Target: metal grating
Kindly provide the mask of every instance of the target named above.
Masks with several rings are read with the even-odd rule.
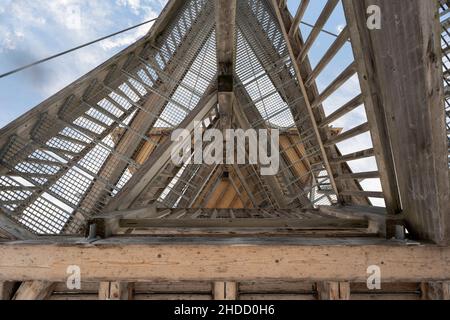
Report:
[[[140,56],[130,60],[114,79],[109,79],[103,84],[92,83],[92,92],[96,92],[94,96],[87,93],[80,99],[70,96],[62,106],[57,116],[44,114],[34,130],[30,141],[15,136],[10,139],[10,143],[2,149],[1,164],[9,170],[8,174],[0,177],[0,205],[11,217],[22,223],[31,230],[40,234],[76,234],[80,232],[88,217],[99,212],[112,196],[116,195],[140,165],[133,160],[133,153],[123,147],[128,142],[145,140],[152,143],[145,133],[152,128],[132,127],[138,115],[145,115],[154,120],[152,124],[174,127],[178,121],[172,117],[163,118],[160,111],[147,107],[146,102],[157,96],[166,103],[175,102],[187,110],[192,109],[201,97],[199,93],[204,86],[205,81],[197,80],[188,100],[180,99],[187,93],[176,90],[182,87],[173,66],[182,59],[186,70],[192,63],[198,52],[194,49],[189,51],[178,50],[189,36],[192,28],[199,28],[211,7],[206,0],[191,0],[184,3],[177,16],[166,31],[158,37],[157,45],[144,48]],[[156,62],[159,68],[151,68],[138,59],[146,59]],[[191,78],[196,80],[203,71],[193,66]],[[161,91],[161,84],[173,88],[171,93]],[[206,29],[204,36],[211,32]],[[123,168],[119,174],[117,168]],[[190,86],[193,81],[187,81]]]
[[[440,12],[442,27],[442,32],[441,36],[443,52],[443,62],[444,84],[445,106],[444,105],[446,116],[446,124],[448,144],[448,157],[449,169],[450,167],[450,7],[447,1],[440,1]]]

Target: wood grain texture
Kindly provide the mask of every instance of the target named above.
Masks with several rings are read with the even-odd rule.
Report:
[[[277,280],[353,281],[365,282],[367,278],[367,267],[373,265],[381,266],[383,281],[387,282],[400,281],[408,282],[421,281],[442,281],[450,278],[450,248],[430,245],[408,246],[388,242],[384,245],[366,240],[362,241],[346,240],[347,244],[331,245],[331,240],[318,242],[314,245],[298,244],[294,241],[277,242],[277,240],[253,242],[231,240],[225,241],[215,240],[209,244],[198,244],[196,240],[186,241],[152,242],[148,239],[121,239],[102,241],[95,245],[69,244],[44,244],[30,243],[0,244],[0,281],[7,280],[24,281],[28,280],[65,281],[67,265],[78,264],[82,271],[84,281],[107,281],[111,279],[118,281],[152,281],[156,280],[175,281],[185,280],[208,281],[239,281],[260,279]]]

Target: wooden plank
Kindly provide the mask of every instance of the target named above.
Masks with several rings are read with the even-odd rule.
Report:
[[[402,293],[394,294],[396,293],[384,294],[379,294],[373,293],[371,294],[352,294],[351,296],[351,300],[362,301],[368,300],[371,301],[375,301],[380,300],[384,301],[389,300],[411,300],[415,301],[416,300],[420,300],[420,296],[419,294],[409,293]]]
[[[296,34],[294,33],[297,33],[299,29],[299,26],[303,17],[310,2],[310,0],[302,0],[297,9],[296,14],[293,20],[292,25],[289,31],[289,35],[292,36]]]
[[[346,207],[338,206],[335,207],[331,206],[319,206],[320,211],[332,216],[344,219],[364,218],[368,220],[369,222],[368,232],[372,232],[384,237],[387,235],[387,228],[397,225],[404,225],[403,216],[399,215],[391,216],[393,215],[387,215],[385,208],[370,207],[356,206],[350,206]]]
[[[235,282],[214,282],[213,285],[213,294],[214,300],[223,300],[221,301],[230,300],[237,300],[238,294],[238,284]]]
[[[374,198],[384,198],[384,196],[383,192],[371,191],[344,191],[340,193],[345,196],[363,197]]]
[[[350,282],[321,282],[317,284],[319,300],[350,300]]]
[[[368,294],[375,293],[379,294],[400,293],[410,293],[415,294],[420,293],[421,289],[421,283],[416,282],[408,283],[397,282],[393,283],[382,283],[380,290],[372,290],[368,289],[366,281],[363,283],[351,283],[351,290],[352,294]]]
[[[315,283],[311,282],[299,281],[288,281],[290,282],[272,281],[269,282],[265,281],[253,281],[249,282],[239,282],[239,290],[240,294],[276,294],[274,293],[283,294],[313,294],[315,291]]]
[[[336,55],[339,51],[349,39],[349,31],[347,26],[346,25],[334,42],[329,48],[325,54],[322,58],[318,63],[305,82],[305,85],[308,86],[312,84],[317,78],[320,74]]]
[[[371,129],[368,123],[364,123],[339,135],[332,138],[326,142],[325,143],[325,147],[330,147],[335,145],[346,140],[350,139],[367,132]]]
[[[363,95],[359,95],[353,99],[337,110],[330,115],[326,118],[320,123],[320,127],[324,127],[339,119],[348,113],[352,111],[363,104]]]
[[[203,294],[195,294],[191,293],[187,294],[183,293],[178,293],[180,294],[138,294],[135,296],[135,300],[142,300],[146,301],[147,300],[153,301],[154,300],[159,301],[163,300],[164,301],[201,301],[212,300],[212,298],[210,294],[209,295]]]
[[[361,228],[367,228],[368,224],[367,220],[359,219],[327,219],[323,218],[315,219],[262,219],[257,218],[253,219],[124,219],[120,221],[120,228],[173,228],[175,227],[188,229],[193,228],[269,228],[273,229],[277,228],[308,229],[338,229]]]
[[[339,0],[328,0],[316,23],[307,40],[302,50],[297,59],[298,62],[301,63],[304,61],[309,51],[318,37],[335,8],[339,2]]]
[[[220,122],[222,130],[230,129],[232,124],[232,113],[234,98],[233,90],[234,86],[233,82],[234,64],[236,52],[236,14],[237,0],[215,0],[216,41],[218,69],[218,99],[221,116]]]
[[[322,300],[348,300],[350,295],[350,287],[348,282],[322,282],[317,284],[319,299]]]
[[[354,180],[352,179],[360,180],[371,179],[375,179],[380,177],[380,175],[378,171],[374,171],[370,172],[363,172],[357,173],[343,174],[334,178],[337,180]]]
[[[105,238],[117,233],[120,228],[120,219],[154,218],[158,218],[164,213],[157,210],[156,205],[152,205],[147,207],[134,210],[125,210],[108,213],[103,214],[95,216],[89,221],[88,225],[95,225],[96,231],[96,235]]]
[[[14,297],[13,300],[44,300],[50,296],[53,290],[54,282],[44,281],[26,281],[21,284]]]
[[[12,298],[14,291],[15,286],[16,284],[15,282],[5,281],[1,281],[0,284],[0,301],[3,300],[9,300]]]
[[[269,294],[260,294],[255,293],[251,294],[242,294],[239,296],[239,300],[248,301],[262,301],[266,300],[271,301],[311,301],[317,300],[317,298],[312,294]]]
[[[431,240],[441,244],[450,243],[450,197],[447,140],[445,125],[445,115],[442,106],[443,97],[442,68],[441,29],[436,1],[411,0],[406,2],[401,0],[379,0],[372,2],[380,7],[383,14],[383,32],[367,30],[366,21],[366,7],[364,2],[348,0],[343,1],[351,32],[355,55],[360,65],[364,64],[365,69],[360,75],[367,94],[378,100],[377,104],[367,110],[370,123],[380,127],[384,125],[390,136],[385,136],[378,142],[391,147],[386,153],[391,152],[395,166],[395,170],[390,169],[386,174],[397,178],[399,190],[410,234],[413,238]],[[390,188],[389,193],[396,198],[395,189]],[[388,198],[388,207],[397,201]],[[381,148],[374,143],[374,149],[380,153]],[[380,171],[386,171],[381,166]]]
[[[358,160],[366,158],[374,157],[375,156],[375,152],[373,148],[372,148],[360,151],[336,158],[331,160],[330,163],[335,164],[340,164],[346,162]]]
[[[48,299],[48,300],[57,301],[93,301],[98,300],[98,295],[92,294],[52,294]]]
[[[401,205],[395,173],[395,168],[390,143],[389,145],[388,132],[385,123],[385,117],[382,107],[382,103],[379,97],[379,88],[376,79],[376,74],[372,65],[373,55],[369,38],[369,31],[367,28],[366,13],[361,11],[366,9],[365,3],[361,2],[357,3],[351,0],[344,0],[343,3],[349,32],[358,72],[359,81],[364,99],[364,104],[370,128],[371,136],[374,147],[377,164],[381,174],[381,182],[385,197],[384,197],[389,214],[396,214],[401,212]]]
[[[82,280],[81,285],[81,289],[69,289],[66,282],[62,282],[56,283],[54,287],[53,294],[94,294],[98,296],[99,287],[99,283],[97,282],[83,282]]]
[[[325,89],[323,91],[311,104],[311,107],[314,108],[318,107],[338,89],[346,82],[352,77],[356,74],[356,66],[354,62],[353,61],[346,69]]]
[[[135,295],[138,294],[174,294],[186,292],[194,292],[200,294],[211,294],[212,287],[210,282],[203,282],[181,281],[162,281],[160,282],[144,282],[134,283],[134,291]]]
[[[422,294],[422,299],[425,300],[450,300],[450,282],[448,281],[444,281],[442,282],[424,282],[421,284]]]
[[[367,281],[367,266],[378,265],[382,270],[383,282],[445,281],[450,278],[450,247],[427,245],[416,246],[400,245],[391,242],[349,241],[339,243],[335,240],[329,241],[322,240],[319,245],[308,245],[310,239],[302,245],[286,240],[279,242],[275,240],[267,242],[225,241],[214,240],[212,244],[200,244],[192,240],[186,242],[170,240],[165,242],[149,238],[145,239],[122,239],[100,241],[93,244],[47,244],[29,243],[0,244],[0,281],[43,279],[47,281],[65,282],[67,265],[78,264],[83,272],[83,281],[107,281],[111,279],[118,281],[177,281],[181,279],[196,281],[228,281],[236,282],[247,281],[254,279],[324,281],[328,280],[362,282]]]
[[[38,237],[23,226],[12,219],[0,208],[0,229],[4,235],[5,234],[12,239],[22,240],[29,239],[35,239]]]
[[[132,291],[133,291],[131,283],[119,282],[101,282],[99,286],[98,299],[101,300],[132,300]]]
[[[235,53],[235,48],[236,38],[235,40],[236,14],[237,0],[215,0],[216,35],[217,49],[217,59],[219,66],[219,75],[230,75],[233,73],[233,69]]]

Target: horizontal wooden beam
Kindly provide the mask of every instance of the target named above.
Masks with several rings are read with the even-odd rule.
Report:
[[[375,179],[380,177],[380,175],[378,171],[373,171],[371,172],[365,172],[355,173],[343,174],[335,177],[336,180],[351,180],[355,179],[356,180]]]
[[[354,190],[355,191],[351,190],[352,191],[343,191],[341,195],[358,197],[375,198],[384,198],[384,196],[383,192],[373,191],[366,191],[362,190],[360,191]]]
[[[368,224],[367,220],[363,219],[343,219],[333,218],[329,219],[325,218],[311,219],[266,219],[256,218],[254,219],[125,219],[120,221],[120,228],[281,228],[304,229],[310,230],[317,229],[332,229],[367,228]]]
[[[372,148],[360,151],[336,158],[331,160],[330,163],[334,164],[338,164],[350,161],[360,160],[361,159],[373,157],[375,156],[375,152],[373,148]]]
[[[316,241],[291,239],[287,238],[269,241],[256,240],[252,241],[215,239],[186,239],[182,240],[146,238],[144,239],[121,238],[99,241],[93,244],[25,242],[21,243],[0,244],[0,281],[23,281],[36,280],[58,282],[67,281],[67,266],[77,265],[81,268],[83,281],[123,281],[127,282],[144,281],[177,281],[181,280],[210,281],[229,281],[234,282],[259,279],[277,280],[350,281],[367,282],[367,267],[375,265],[381,267],[382,282],[447,281],[450,277],[450,247],[430,245],[406,245],[399,242],[366,240],[324,240]]]

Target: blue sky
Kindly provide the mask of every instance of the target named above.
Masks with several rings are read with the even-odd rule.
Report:
[[[0,74],[4,72],[65,50],[158,16],[167,0],[40,0],[0,0]],[[0,128],[5,125],[112,56],[145,34],[151,25],[147,25],[142,27],[43,64],[0,80]]]
[[[0,0],[0,73],[2,73],[105,35],[158,16],[167,0],[96,0],[92,1],[82,0]],[[145,34],[150,26],[150,24],[124,34],[80,50],[57,59],[0,80],[0,128],[5,125],[115,54]],[[320,38],[311,55],[311,60],[314,65],[334,39],[324,33]],[[326,0],[314,0],[306,13],[305,21],[314,23]],[[328,30],[338,33],[340,27],[344,24],[343,15],[338,8],[327,25]],[[291,11],[295,13],[298,0],[289,0],[288,4]],[[302,25],[302,34],[307,35],[311,29]],[[331,69],[333,75],[339,74],[339,66]],[[327,84],[326,79],[330,79],[330,73],[323,81],[323,86]],[[346,56],[343,56],[339,64],[343,65]],[[78,12],[82,19],[78,19]]]
[[[167,0],[23,0],[0,0],[0,74],[18,67],[150,19],[157,17],[165,5]],[[55,60],[0,80],[0,128],[12,121],[44,100],[146,34],[151,25],[147,25],[59,58]],[[347,44],[317,80],[320,92],[353,61],[351,46]],[[331,97],[324,102],[325,113],[328,115],[358,94],[360,89],[357,77],[354,77],[345,84]],[[311,50],[309,57],[314,67],[335,39],[333,36],[322,33]],[[332,125],[348,130],[366,121],[364,108],[360,107],[347,116],[337,121]],[[369,134],[364,134],[351,141],[338,145],[344,154],[372,147]],[[342,5],[340,3],[324,28],[338,34],[345,24],[345,20]],[[310,2],[304,20],[314,25],[327,0],[315,0]],[[357,172],[377,169],[373,159],[350,163],[353,170]],[[288,7],[294,15],[300,0],[288,0]],[[369,190],[379,190],[378,182],[366,181]],[[304,38],[308,36],[311,28],[301,25],[301,31]]]

